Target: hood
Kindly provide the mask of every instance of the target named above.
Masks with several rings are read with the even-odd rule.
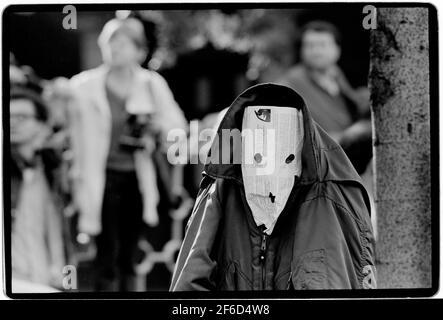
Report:
[[[343,150],[311,117],[307,106],[302,97],[294,90],[286,86],[268,83],[253,86],[241,93],[233,102],[226,113],[217,130],[217,135],[214,139],[221,139],[223,129],[242,129],[242,121],[245,108],[249,106],[265,105],[297,108],[303,112],[304,132],[304,141],[302,151],[302,172],[300,177],[299,184],[311,184],[324,181],[353,181],[361,184],[361,179]],[[233,163],[226,164],[222,163],[222,143],[213,142],[205,166],[204,173],[214,178],[232,179],[243,184],[241,164]],[[241,154],[241,145],[232,144],[230,159],[233,159],[233,154]],[[219,159],[218,164],[208,162],[212,159]]]

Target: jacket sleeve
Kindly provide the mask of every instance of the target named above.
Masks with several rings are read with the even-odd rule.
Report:
[[[361,195],[361,191],[356,188],[351,187],[342,189],[345,198],[341,198],[337,195],[324,194],[310,199],[301,205],[299,213],[294,242],[294,256],[292,269],[292,281],[295,289],[363,289],[376,288],[374,246],[374,241],[370,223],[368,210]]]
[[[88,122],[86,109],[90,106],[86,93],[88,74],[84,72],[71,78],[69,88],[71,95],[69,102],[68,110],[70,119],[69,124],[69,129],[72,157],[72,162],[69,174],[72,181],[72,192],[73,200],[80,214],[78,225],[80,231],[93,235],[99,234],[100,230],[99,220],[94,213],[93,207],[91,203],[92,194],[84,179],[86,171],[85,167],[88,160],[87,156],[88,152],[86,148],[85,141],[87,141],[89,132],[87,122]]]
[[[216,183],[212,182],[207,187],[202,190],[197,198],[192,214],[188,222],[186,229],[185,237],[180,250],[171,282],[170,291],[204,291],[215,290],[216,286],[213,278],[215,268],[217,264],[211,257],[211,253],[221,216],[221,209],[219,201],[216,194]]]
[[[353,217],[348,227],[343,221],[341,225],[346,238],[346,233],[350,233],[354,237],[353,241],[357,244],[360,249],[358,253],[354,254],[354,263],[359,280],[357,287],[364,289],[377,289],[375,258],[375,248],[376,244],[371,219],[371,207],[369,197],[366,190],[361,186],[340,186],[343,206],[336,206],[337,210],[347,217]],[[348,240],[350,243],[352,240]]]
[[[187,131],[188,129],[188,125],[186,119],[182,110],[177,103],[174,98],[173,94],[166,81],[162,76],[155,72],[152,72],[152,77],[151,88],[154,99],[157,106],[156,109],[163,136],[166,138],[169,131],[173,129],[181,129]]]

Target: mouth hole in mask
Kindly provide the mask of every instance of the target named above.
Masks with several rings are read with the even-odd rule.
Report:
[[[275,195],[271,194],[273,193],[271,192],[269,193],[269,197],[272,203],[276,202],[275,201]]]

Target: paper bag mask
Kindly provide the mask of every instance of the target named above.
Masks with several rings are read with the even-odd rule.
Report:
[[[246,199],[251,209],[255,222],[258,226],[265,225],[264,233],[271,234],[278,218],[285,206],[294,185],[296,175],[300,177],[302,168],[301,157],[304,136],[302,112],[295,108],[270,106],[250,106],[245,109],[242,125],[242,172]]]

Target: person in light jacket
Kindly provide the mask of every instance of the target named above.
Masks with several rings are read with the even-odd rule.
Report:
[[[74,97],[74,114],[72,128],[74,159],[73,169],[75,201],[79,210],[79,231],[96,237],[97,253],[96,257],[97,273],[96,289],[103,291],[127,290],[132,292],[135,288],[134,257],[142,221],[154,227],[158,222],[157,204],[159,197],[156,181],[156,174],[152,156],[156,141],[165,141],[169,130],[179,128],[186,130],[187,124],[182,112],[175,101],[166,81],[156,72],[143,69],[140,65],[146,54],[146,40],[142,24],[134,18],[113,19],[106,23],[98,39],[98,43],[102,53],[104,64],[94,69],[82,72],[70,79],[70,88]]]

